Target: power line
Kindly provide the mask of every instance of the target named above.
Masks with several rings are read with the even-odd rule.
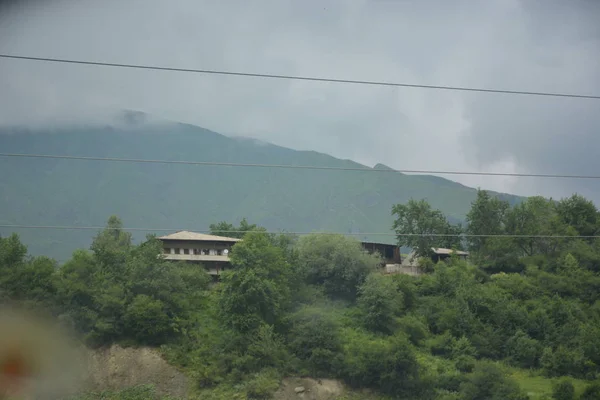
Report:
[[[314,234],[323,235],[373,236],[390,236],[413,237],[493,237],[516,238],[553,238],[557,239],[578,238],[600,238],[600,235],[532,235],[510,234],[462,234],[451,233],[445,234],[429,233],[401,234],[390,232],[362,232],[358,233],[326,232],[312,231],[314,232],[274,231],[264,231],[264,233],[271,234],[306,235]],[[0,224],[0,228],[25,229],[41,229],[64,230],[102,230],[108,228],[105,226],[72,226],[50,225],[30,225],[8,224]],[[168,231],[177,232],[183,229],[163,228],[156,228],[122,227],[121,230],[128,231],[142,231],[147,232]],[[245,233],[248,231],[238,230],[216,230],[215,232],[224,234],[239,233]],[[193,232],[205,233],[209,233],[212,231],[204,230],[193,230]]]
[[[58,155],[13,153],[0,153],[0,157],[42,158],[49,159],[59,159],[112,162],[149,163],[186,165],[219,166],[254,168],[276,168],[295,169],[318,170],[348,171],[400,173],[417,174],[469,175],[490,176],[525,177],[550,178],[577,179],[600,179],[600,175],[577,175],[555,174],[513,173],[487,172],[461,171],[437,170],[395,169],[379,169],[359,167],[335,167],[307,165],[277,164],[241,163],[224,162],[202,161],[187,161],[151,159],[119,158]]]
[[[265,79],[280,79],[338,83],[368,85],[395,87],[420,88],[427,89],[461,91],[519,95],[558,97],[589,99],[600,100],[600,95],[591,95],[545,92],[523,91],[451,86],[414,84],[379,81],[354,80],[301,76],[240,72],[203,69],[197,69],[155,66],[147,65],[99,62],[80,60],[25,56],[6,54],[0,54],[0,58],[25,60],[32,61],[87,65],[123,68],[179,72],[221,75],[262,78]]]

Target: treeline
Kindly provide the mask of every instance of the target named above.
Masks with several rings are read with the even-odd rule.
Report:
[[[16,235],[0,239],[0,297],[47,309],[82,334],[91,347],[114,343],[161,346],[167,359],[189,371],[200,399],[268,398],[276,390],[282,377],[293,375],[338,378],[355,388],[370,388],[380,395],[395,398],[460,400],[529,398],[509,371],[528,369],[556,379],[553,396],[557,399],[600,399],[600,278],[597,272],[599,213],[593,204],[577,195],[557,202],[534,197],[512,207],[480,190],[463,227],[453,225],[423,200],[393,207],[399,244],[412,247],[421,255],[427,255],[430,247],[468,248],[472,256],[469,263],[455,259],[435,265],[423,265],[432,272],[419,277],[381,274],[379,257],[365,253],[358,241],[339,235],[314,234],[301,237],[268,234],[265,230],[243,220],[239,228],[224,222],[210,226],[214,234],[239,230],[244,240],[235,245],[231,254],[232,269],[224,273],[219,284],[214,286],[201,268],[162,260],[160,243],[152,236],[135,246],[117,218],[111,216],[105,229],[94,238],[90,251],[79,250],[61,267],[46,257],[30,257]],[[467,232],[466,240],[457,234]]]
[[[479,190],[476,199],[466,217],[465,226],[451,224],[441,212],[432,208],[425,200],[412,200],[405,204],[394,205],[392,212],[395,218],[393,226],[398,235],[398,244],[413,248],[419,256],[427,256],[431,247],[451,248],[472,251],[474,263],[489,273],[504,272],[522,272],[530,265],[535,265],[546,271],[556,272],[564,265],[566,256],[572,255],[583,269],[597,273],[600,268],[600,242],[597,237],[600,232],[600,215],[594,203],[577,194],[558,201],[537,196],[528,198],[512,207],[506,202],[492,196],[486,191]]]
[[[35,308],[41,308],[57,316],[62,323],[82,334],[87,344],[97,346],[115,342],[137,344],[158,345],[189,328],[193,310],[201,305],[202,295],[197,288],[206,288],[210,278],[203,271],[190,265],[182,264],[175,268],[156,256],[162,253],[162,244],[152,236],[139,245],[132,244],[131,234],[122,230],[122,222],[114,216],[108,220],[107,228],[94,237],[89,251],[78,249],[60,269],[55,261],[46,257],[28,257],[26,248],[15,234],[5,238],[0,238],[0,297],[7,302],[17,302]]]

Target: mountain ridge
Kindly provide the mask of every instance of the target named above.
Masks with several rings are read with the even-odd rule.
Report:
[[[48,154],[95,157],[288,165],[351,168],[364,168],[364,171],[317,170],[284,168],[165,164],[0,157],[0,169],[7,172],[0,180],[0,224],[33,225],[102,226],[110,214],[120,215],[126,227],[207,230],[211,223],[225,220],[235,222],[245,218],[269,229],[300,232],[331,231],[355,235],[358,239],[393,243],[391,206],[415,198],[426,198],[455,222],[462,221],[477,190],[443,178],[409,174],[376,172],[377,169],[392,169],[380,163],[373,167],[310,150],[295,150],[250,138],[230,137],[195,125],[173,122],[159,122],[122,128],[107,125],[36,128],[16,131],[12,128],[0,128],[0,148],[7,153]],[[1,236],[16,230],[34,254],[43,254],[64,259],[76,248],[89,246],[94,231],[45,230],[0,228]],[[513,202],[520,202],[520,197],[506,194],[497,194]],[[135,239],[142,239],[145,232],[134,232]]]

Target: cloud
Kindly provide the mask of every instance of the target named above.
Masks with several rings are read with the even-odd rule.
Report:
[[[600,142],[600,101],[560,98],[481,96],[466,100],[467,118],[471,125],[465,137],[474,158],[479,165],[511,158],[525,172],[555,174],[596,175],[600,168],[600,161],[595,154]],[[488,72],[487,80],[501,87],[569,93],[600,94],[600,29],[597,23],[600,12],[600,2],[574,2],[581,7],[566,7],[557,2],[552,12],[545,8],[536,6],[536,2],[524,2],[525,6],[519,19],[514,20],[512,35],[521,42],[513,48],[512,56],[508,57],[502,52],[491,53],[481,64]],[[517,190],[550,195],[557,197],[576,191],[600,200],[600,188],[597,181],[532,179],[523,177],[515,186]]]
[[[507,0],[473,1],[343,0],[323,2],[301,2],[294,0],[229,1],[225,2],[182,0],[176,2],[152,0],[101,1],[50,0],[43,2],[23,1],[9,10],[0,21],[0,52],[112,62],[265,73],[540,91],[600,93],[600,10],[598,2],[586,1],[528,1]],[[116,109],[137,109],[166,118],[197,124],[226,134],[252,137],[288,147],[315,150],[373,165],[380,162],[395,168],[516,172],[592,173],[599,170],[594,150],[600,145],[598,101],[515,96],[279,80],[187,74],[0,60],[0,122],[13,123],[103,119]],[[526,194],[565,195],[578,190],[600,201],[596,182],[465,176],[446,176],[469,185]]]

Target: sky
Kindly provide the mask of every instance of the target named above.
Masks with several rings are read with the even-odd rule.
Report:
[[[591,0],[413,0],[339,0],[335,1],[251,0],[150,0],[13,0],[0,7],[0,53],[29,56],[257,73],[312,76],[328,78],[600,95],[600,1]],[[103,120],[121,109],[136,109],[162,118],[195,124],[224,134],[251,137],[296,149],[315,150],[370,165],[381,163],[397,169],[411,169],[600,175],[600,100],[591,100],[385,87],[136,70],[0,59],[0,124],[40,124]],[[600,203],[600,180],[580,180],[446,175],[450,179],[472,186],[524,195],[538,194],[558,198],[578,192]]]

